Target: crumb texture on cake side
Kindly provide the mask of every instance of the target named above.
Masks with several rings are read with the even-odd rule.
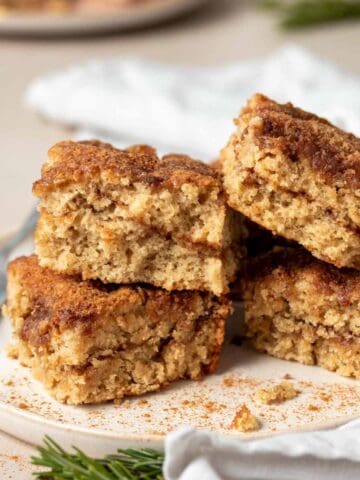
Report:
[[[34,192],[40,199],[40,218],[36,234],[36,251],[42,264],[62,273],[81,274],[84,279],[98,278],[105,282],[122,283],[145,282],[171,290],[176,289],[209,290],[218,295],[226,292],[228,283],[234,279],[244,252],[243,241],[245,230],[241,216],[227,207],[220,178],[212,168],[188,157],[179,155],[170,155],[159,159],[152,148],[144,146],[137,146],[122,151],[97,142],[93,143],[63,142],[50,149],[48,162],[43,166],[41,179],[34,184]]]
[[[286,360],[295,360],[308,365],[317,364],[342,375],[360,378],[360,326],[359,322],[360,272],[349,269],[340,270],[330,265],[315,259],[308,253],[300,249],[283,249],[265,255],[251,261],[241,282],[241,289],[244,300],[247,335],[256,349]]]
[[[230,302],[224,297],[218,298],[206,292],[170,292],[150,286],[127,286],[105,285],[98,281],[84,281],[79,278],[55,273],[39,265],[36,256],[20,258],[10,263],[8,271],[7,312],[13,327],[19,361],[32,369],[33,375],[42,382],[54,397],[63,402],[73,404],[101,402],[158,390],[172,382],[183,378],[198,379],[216,369],[224,337],[225,320],[231,312]]]
[[[360,269],[360,257],[358,253],[360,246],[360,215],[358,205],[360,182],[360,139],[335,127],[325,120],[296,108],[289,104],[281,105],[259,94],[251,98],[236,120],[237,129],[222,152],[221,163],[225,189],[229,198],[229,205],[272,232],[301,244],[318,258],[340,267],[351,267]]]

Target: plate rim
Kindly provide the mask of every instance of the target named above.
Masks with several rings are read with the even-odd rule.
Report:
[[[180,15],[197,7],[208,2],[210,0],[156,0],[153,4],[146,2],[137,6],[125,7],[120,10],[107,13],[94,14],[90,14],[82,12],[73,12],[61,14],[42,13],[34,14],[22,13],[6,14],[0,17],[0,33],[36,34],[57,35],[77,32],[78,34],[89,32],[103,31],[107,28],[111,31],[116,28],[122,30],[154,24]]]

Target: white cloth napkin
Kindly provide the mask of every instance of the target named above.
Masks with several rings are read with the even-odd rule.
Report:
[[[165,475],[168,480],[291,480],[358,480],[360,476],[360,431],[360,420],[356,420],[342,427],[329,431],[284,434],[262,439],[247,441],[237,441],[224,439],[204,431],[197,431],[192,428],[184,428],[170,434],[167,439],[166,446]]]
[[[204,160],[213,160],[225,144],[233,128],[232,121],[252,93],[262,92],[279,101],[289,101],[328,118],[341,127],[360,135],[360,79],[342,73],[333,65],[325,62],[294,46],[290,46],[282,49],[269,57],[221,67],[203,69],[170,66],[145,60],[127,59],[117,59],[95,60],[89,63],[72,67],[35,80],[28,90],[26,97],[27,104],[46,117],[75,127],[79,130],[78,137],[87,138],[103,138],[121,146],[139,142],[152,144],[164,153],[172,151],[191,154]]]
[[[163,152],[177,151],[194,155],[207,161],[215,159],[233,128],[232,119],[251,94],[258,91],[280,101],[288,101],[326,117],[342,128],[360,135],[360,79],[343,73],[336,67],[294,46],[288,46],[268,57],[222,67],[198,69],[165,65],[143,60],[117,59],[98,60],[54,73],[34,81],[27,92],[26,99],[28,105],[46,117],[76,127],[78,138],[101,138],[120,146],[136,143],[150,143]],[[331,431],[280,435],[259,440],[249,441],[226,440],[214,434],[187,428],[172,433],[166,440],[166,457],[165,472],[167,480],[235,480],[246,479],[269,480],[332,480],[344,478],[354,480],[360,477],[360,443],[360,420]]]

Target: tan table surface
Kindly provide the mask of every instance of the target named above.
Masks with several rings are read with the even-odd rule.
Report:
[[[48,147],[56,141],[65,138],[68,134],[62,126],[47,124],[23,107],[22,99],[25,88],[32,79],[41,74],[92,58],[126,54],[183,64],[210,65],[243,59],[268,53],[286,43],[298,43],[335,62],[351,72],[360,73],[358,57],[360,38],[360,24],[350,22],[290,33],[281,32],[275,27],[276,18],[266,13],[257,11],[253,6],[255,2],[236,0],[219,0],[204,11],[200,11],[178,21],[152,29],[116,35],[77,39],[39,40],[0,38],[0,147],[1,177],[0,204],[2,208],[0,219],[0,234],[15,227],[32,206],[31,183],[38,175]],[[30,448],[4,434],[0,434],[0,478],[29,479],[28,469],[20,459],[29,457]],[[20,458],[9,458],[14,455]]]

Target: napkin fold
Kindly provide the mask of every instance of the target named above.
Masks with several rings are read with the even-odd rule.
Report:
[[[175,151],[189,154],[207,161],[213,160],[227,141],[233,128],[232,121],[249,96],[256,92],[262,92],[281,102],[291,101],[296,105],[326,117],[342,128],[360,134],[360,83],[359,78],[345,74],[335,66],[295,46],[286,46],[268,57],[212,68],[194,68],[162,64],[147,60],[115,58],[96,60],[36,79],[30,86],[26,94],[27,105],[48,118],[77,128],[77,138],[102,138],[120,146],[136,143],[150,143],[163,152]]]
[[[225,144],[233,128],[232,121],[249,96],[258,91],[282,102],[290,101],[305,109],[326,117],[340,127],[360,135],[360,78],[343,73],[335,66],[295,46],[287,46],[267,57],[213,68],[195,68],[166,65],[151,61],[128,58],[99,59],[36,79],[26,92],[26,105],[48,118],[76,128],[76,138],[100,138],[121,147],[135,143],[150,143],[164,153],[172,151],[186,153],[207,161],[214,159]],[[333,480],[343,478],[354,480],[360,478],[360,448],[360,421],[354,421],[340,428],[328,431],[287,434],[249,441],[224,439],[213,433],[186,428],[174,432],[166,438],[165,476],[167,480],[238,480],[242,479],[273,480]]]
[[[187,427],[174,432],[167,437],[164,473],[167,480],[312,480],[337,480],[341,479],[352,480],[358,480],[360,475],[360,426],[360,420],[355,420],[342,427],[330,431],[295,433],[276,435],[271,437],[254,440],[229,440],[205,431],[198,431],[191,427]]]

